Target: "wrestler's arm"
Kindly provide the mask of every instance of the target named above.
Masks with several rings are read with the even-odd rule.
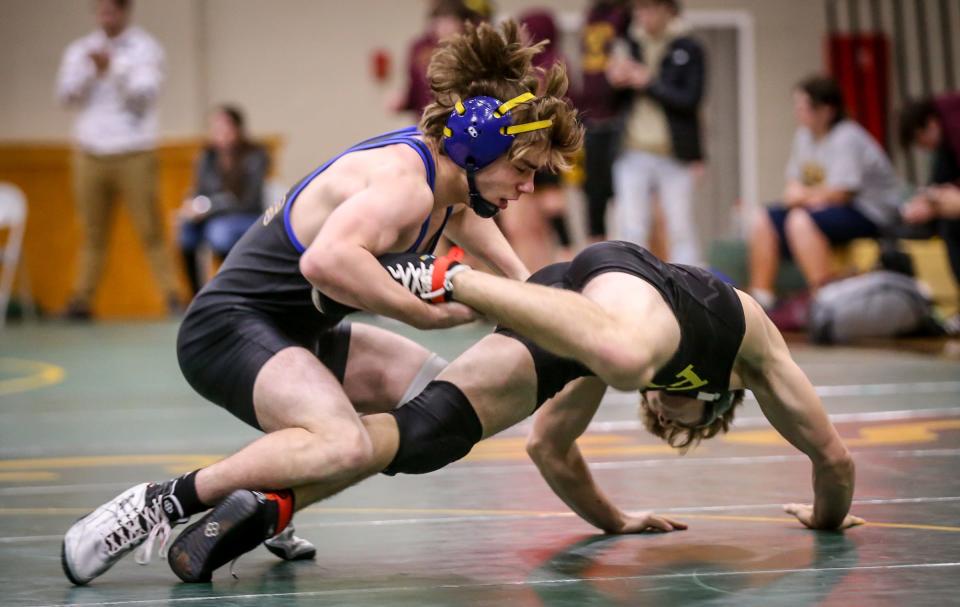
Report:
[[[470,209],[463,208],[451,216],[445,231],[447,236],[473,256],[479,259],[500,275],[522,281],[527,279],[530,273],[506,239],[494,221],[480,217]]]
[[[790,443],[809,457],[813,466],[814,507],[792,504],[785,508],[807,526],[816,529],[841,529],[863,523],[863,520],[849,514],[854,490],[855,470],[853,459],[830,420],[812,384],[791,356],[783,337],[759,306],[752,300],[742,296],[748,328],[741,351],[740,371],[746,385],[755,395],[764,414],[776,430]]]
[[[307,280],[325,295],[345,305],[394,318],[420,328],[435,328],[455,325],[472,320],[474,316],[461,305],[431,305],[414,296],[391,279],[375,256],[396,248],[401,234],[417,227],[432,207],[432,194],[421,178],[411,175],[372,183],[337,207],[326,220],[313,241],[301,257],[300,269]]]
[[[649,529],[667,531],[686,528],[685,524],[674,521],[646,512],[630,515],[618,509],[596,483],[575,441],[586,429],[602,399],[606,386],[596,378],[583,378],[573,383],[551,400],[544,404],[537,416],[527,444],[528,453],[553,491],[582,519],[607,533],[620,534],[641,532]]]

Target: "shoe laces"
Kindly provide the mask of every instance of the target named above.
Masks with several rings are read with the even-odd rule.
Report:
[[[405,288],[414,294],[422,298],[426,298],[430,296],[432,279],[432,266],[429,266],[421,260],[417,260],[391,266],[387,266],[388,272]]]
[[[158,554],[161,559],[165,560],[167,555],[167,545],[169,540],[172,535],[172,528],[165,516],[162,521],[152,527],[145,542],[137,551],[135,555],[136,562],[141,565],[147,565],[151,561],[154,543],[159,539]]]
[[[159,501],[155,500],[139,510],[134,502],[134,496],[128,496],[118,502],[113,514],[116,518],[117,526],[104,537],[107,548],[108,554],[113,555],[124,552],[130,544],[137,542],[151,531],[157,524],[167,519],[160,508]]]
[[[171,534],[171,528],[167,517],[162,510],[162,495],[156,495],[140,509],[135,506],[132,496],[121,501],[118,505],[118,519],[119,525],[116,533],[107,537],[108,547],[110,543],[111,536],[115,536],[119,541],[114,540],[115,548],[111,553],[115,554],[128,546],[132,543],[137,542],[146,536],[146,542],[137,552],[135,556],[137,563],[144,565],[150,562],[154,541],[159,537],[161,541],[160,548],[161,556],[165,557],[166,543]]]

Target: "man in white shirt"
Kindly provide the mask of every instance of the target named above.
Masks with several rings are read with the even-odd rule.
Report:
[[[76,148],[74,158],[74,184],[79,216],[85,232],[80,259],[80,269],[66,313],[69,318],[84,319],[90,317],[90,302],[103,270],[113,202],[117,194],[122,194],[148,255],[149,261],[172,310],[180,307],[172,263],[164,244],[161,218],[156,193],[157,100],[163,79],[164,53],[159,44],[143,30],[130,24],[131,0],[97,0],[95,14],[99,29],[71,43],[64,53],[57,79],[57,97],[64,105],[78,111],[72,134]]]

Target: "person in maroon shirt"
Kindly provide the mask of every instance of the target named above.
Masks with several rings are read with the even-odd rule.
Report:
[[[427,77],[427,69],[432,55],[442,40],[461,32],[466,22],[478,23],[484,20],[483,15],[469,7],[464,0],[435,0],[429,13],[427,31],[412,42],[407,53],[406,70],[406,88],[394,94],[387,103],[389,110],[393,112],[412,112],[418,121],[425,107],[434,100]]]
[[[606,239],[605,214],[609,200],[613,197],[612,168],[616,153],[618,135],[621,124],[619,119],[626,100],[630,97],[612,87],[606,76],[607,63],[615,41],[626,34],[630,19],[628,3],[622,0],[594,0],[589,7],[581,39],[582,61],[582,86],[574,101],[582,114],[586,132],[584,148],[584,164],[585,174],[584,191],[588,204],[588,230],[591,241],[598,242]]]

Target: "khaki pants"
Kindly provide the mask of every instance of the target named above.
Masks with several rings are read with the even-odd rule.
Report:
[[[80,256],[80,271],[74,287],[73,301],[89,302],[100,280],[104,265],[113,208],[119,194],[125,200],[136,230],[145,248],[150,264],[166,297],[175,297],[177,290],[172,262],[164,243],[162,222],[157,195],[157,159],[153,151],[100,156],[78,151],[74,155],[74,186],[79,216],[85,234]]]

